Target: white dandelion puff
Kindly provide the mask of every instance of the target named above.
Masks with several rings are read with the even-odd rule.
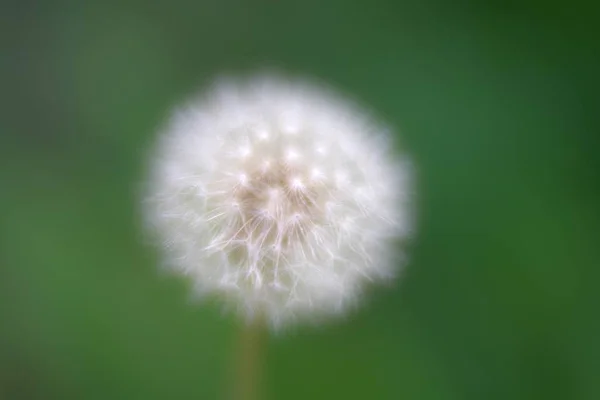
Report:
[[[246,319],[263,316],[275,327],[300,318],[316,318],[347,313],[368,283],[392,279],[401,266],[393,261],[398,243],[410,233],[410,168],[406,158],[392,148],[388,130],[377,123],[358,107],[319,85],[279,77],[263,76],[255,79],[221,81],[177,113],[160,136],[152,158],[144,209],[147,222],[162,244],[165,264],[190,277],[201,296],[218,295],[236,307]]]

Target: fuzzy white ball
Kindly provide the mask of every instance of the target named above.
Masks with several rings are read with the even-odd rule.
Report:
[[[411,227],[409,214],[410,168],[405,157],[393,150],[388,130],[373,120],[365,111],[320,85],[305,81],[268,76],[246,80],[222,79],[201,96],[176,113],[160,137],[152,158],[145,205],[145,218],[162,243],[166,265],[190,277],[201,296],[220,295],[249,319],[261,316],[277,327],[299,318],[317,319],[345,313],[356,301],[367,283],[392,279],[401,267],[393,256],[398,252],[398,242],[407,236]]]

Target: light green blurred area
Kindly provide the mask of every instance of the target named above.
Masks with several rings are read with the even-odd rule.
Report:
[[[102,2],[15,2],[2,4],[2,112],[0,136],[0,399],[219,399],[227,395],[237,324],[215,304],[193,304],[189,298],[189,282],[159,272],[156,251],[145,243],[140,229],[138,195],[149,147],[172,106],[220,73],[246,73],[266,66],[320,78],[356,97],[396,128],[400,141],[416,165],[418,230],[407,251],[411,262],[398,286],[373,292],[358,313],[325,327],[294,329],[269,339],[265,391],[267,399],[600,399],[600,336],[598,284],[600,280],[600,158],[597,48],[591,7],[580,4],[473,2],[344,2],[218,1],[155,3],[110,0]]]

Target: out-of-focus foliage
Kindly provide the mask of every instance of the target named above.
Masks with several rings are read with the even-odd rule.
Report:
[[[240,1],[152,2],[109,0],[105,1],[4,2],[1,7],[0,208],[0,399],[214,399],[226,395],[236,326],[215,304],[190,305],[187,282],[158,272],[156,252],[144,242],[139,225],[138,194],[148,148],[171,107],[219,72],[247,72],[266,65],[318,77],[361,99],[397,127],[402,143],[414,158],[418,180],[418,235],[410,250],[411,261],[400,286],[373,293],[366,305],[348,320],[316,329],[299,329],[269,340],[265,393],[269,399],[600,399],[599,297],[600,259],[600,174],[597,67],[593,8],[574,2],[558,6],[551,3],[359,1]]]

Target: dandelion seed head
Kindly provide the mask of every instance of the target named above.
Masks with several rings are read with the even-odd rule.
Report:
[[[387,130],[354,104],[316,84],[277,77],[263,77],[247,80],[221,81],[175,114],[159,138],[151,165],[145,201],[145,218],[161,243],[166,265],[192,278],[198,293],[204,296],[219,295],[248,319],[263,315],[275,328],[297,320],[345,314],[357,301],[367,284],[391,279],[401,266],[392,261],[398,242],[410,234],[410,169],[405,157],[390,147]]]

